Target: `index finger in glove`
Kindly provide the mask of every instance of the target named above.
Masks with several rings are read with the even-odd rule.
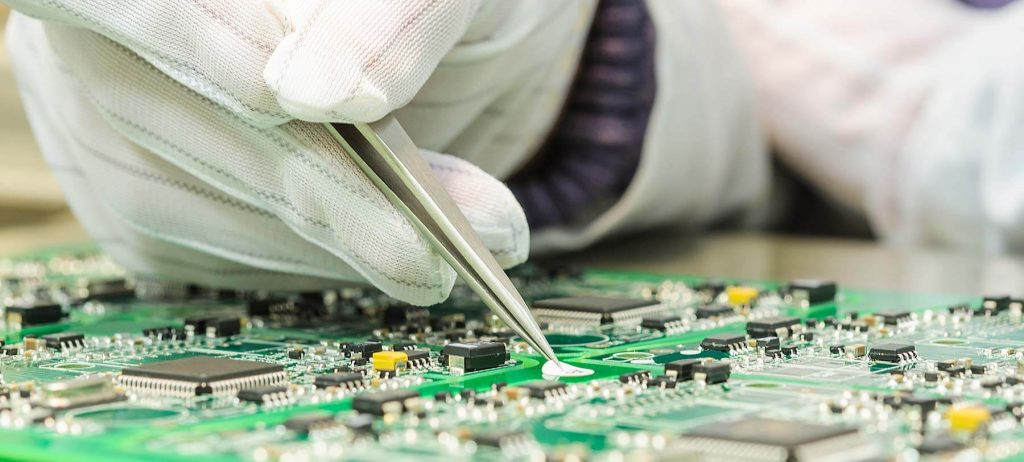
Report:
[[[270,126],[295,118],[316,121],[373,121],[408,103],[427,79],[440,60],[465,33],[477,8],[477,0],[136,0],[129,2],[114,0],[4,0],[13,7],[30,16],[93,30],[123,45],[174,79],[257,125]]]

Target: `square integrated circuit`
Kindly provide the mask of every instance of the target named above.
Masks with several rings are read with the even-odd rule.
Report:
[[[218,395],[234,395],[241,389],[284,384],[287,380],[287,376],[282,365],[276,364],[209,356],[198,356],[181,359],[140,365],[122,370],[120,380],[122,385],[137,392],[184,398],[194,396],[209,394]]]
[[[733,422],[719,422],[700,426],[681,436],[678,444],[680,449],[698,452],[704,461],[731,461],[738,460],[761,461],[856,460],[862,460],[873,455],[874,448],[864,443],[855,427],[814,424],[763,418],[752,418]]]
[[[659,315],[666,312],[665,307],[657,301],[651,300],[596,296],[579,296],[575,297],[554,298],[537,301],[532,304],[532,310],[539,321],[560,324],[594,327],[600,327],[609,325],[620,326],[628,326],[640,324],[645,316]]]

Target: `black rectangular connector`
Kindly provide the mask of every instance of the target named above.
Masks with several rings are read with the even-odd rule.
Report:
[[[717,318],[735,315],[736,313],[732,307],[722,304],[710,304],[696,309],[695,314],[697,319],[702,319]]]
[[[868,355],[871,360],[879,362],[892,363],[898,363],[910,361],[917,359],[916,348],[912,345],[907,344],[887,343],[888,344],[877,345],[872,347]]]
[[[321,375],[314,378],[314,387],[319,388],[335,387],[344,388],[356,388],[361,387],[364,383],[364,378],[362,374],[355,372],[340,372],[332,374]]]
[[[693,380],[693,375],[694,367],[702,362],[697,359],[680,359],[665,364],[664,373],[666,376],[674,378],[674,380],[679,382]]]
[[[91,300],[108,301],[131,298],[135,296],[134,288],[130,282],[124,279],[112,279],[114,280],[99,281],[93,282],[88,284],[87,289],[88,294],[87,299]]]
[[[71,348],[84,346],[84,335],[79,333],[65,332],[45,335],[40,339],[46,342],[45,343],[48,348],[60,350]]]
[[[542,399],[556,397],[563,395],[567,388],[567,384],[560,382],[543,380],[531,382],[521,385],[521,387],[527,390],[529,395],[531,398]]]
[[[790,282],[788,286],[788,291],[794,302],[801,303],[805,302],[811,305],[834,301],[837,293],[837,286],[835,282],[809,279],[798,279]]]
[[[703,339],[701,343],[701,349],[708,350],[726,352],[730,352],[744,348],[746,345],[746,336],[739,334],[734,334],[722,333],[708,336]]]
[[[352,404],[352,409],[358,412],[380,416],[391,413],[403,413],[409,411],[411,402],[419,399],[419,394],[414,391],[402,389],[381,392],[362,394],[354,398]]]
[[[727,381],[731,373],[731,368],[729,364],[725,362],[700,363],[694,367],[694,376],[695,380],[703,379],[704,383],[709,385],[714,384],[723,383]]]
[[[18,305],[8,306],[5,311],[6,320],[8,325],[20,325],[24,327],[31,326],[57,323],[65,317],[62,307],[58,304],[45,302],[28,305]]]
[[[280,398],[285,397],[288,389],[286,386],[270,385],[272,386],[263,386],[243,389],[238,392],[237,397],[240,401],[247,402],[251,402],[260,404]]]
[[[349,354],[352,359],[370,359],[373,355],[373,353],[383,351],[383,346],[380,342],[369,341],[350,346]]]
[[[758,320],[748,322],[746,329],[747,333],[752,337],[756,338],[776,336],[788,337],[796,326],[802,325],[799,317],[791,317],[779,316]]]
[[[212,327],[214,328],[215,335],[218,337],[227,337],[239,335],[241,332],[242,323],[240,318],[234,317],[236,318],[224,318],[211,321],[207,324],[207,328]]]
[[[509,355],[504,344],[495,342],[481,342],[479,343],[450,343],[443,348],[440,357],[441,364],[446,366],[454,372],[474,372],[499,367],[509,360]]]
[[[681,317],[671,314],[654,314],[643,317],[640,327],[655,330],[666,331],[674,327],[678,326],[681,321]]]
[[[898,310],[894,311],[891,310],[887,311],[876,312],[874,316],[881,317],[886,325],[896,325],[902,322],[909,321],[912,317],[910,311],[900,311]]]

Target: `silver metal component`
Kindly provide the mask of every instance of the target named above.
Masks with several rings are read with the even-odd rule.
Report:
[[[328,130],[342,146],[345,151],[382,192],[418,229],[422,235],[496,315],[548,360],[557,361],[554,353],[522,297],[465,217],[437,179],[417,148],[395,118],[390,115],[373,124],[324,124]]]
[[[44,384],[40,389],[38,398],[34,401],[37,405],[53,409],[66,409],[120,400],[123,396],[115,389],[112,376],[108,374],[98,375]]]

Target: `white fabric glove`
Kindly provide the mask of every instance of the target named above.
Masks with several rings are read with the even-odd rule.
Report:
[[[952,0],[859,0],[795,0],[764,2],[721,0],[756,84],[761,114],[768,134],[778,146],[782,160],[837,202],[866,215],[878,233],[892,243],[903,245],[929,244],[995,252],[1024,249],[1024,192],[1019,189],[1020,158],[1024,145],[1020,129],[1024,120],[1024,63],[1020,59],[1024,34],[1024,3],[1016,2],[1000,10],[978,10]]]
[[[545,22],[516,27],[504,21],[519,3],[480,7],[473,1],[279,1],[268,11],[263,1],[150,0],[125,3],[112,0],[15,0],[7,2],[21,11],[52,22],[46,24],[14,14],[8,28],[8,44],[33,128],[77,215],[99,242],[129,269],[146,274],[211,285],[269,289],[329,287],[340,281],[367,282],[402,300],[422,305],[443,301],[454,283],[454,272],[356,168],[318,125],[295,120],[371,121],[407,103],[457,41],[516,49]],[[524,216],[510,192],[497,180],[464,161],[448,156],[423,152],[441,180],[503,266],[525,261],[529,238]],[[519,75],[567,55],[562,49],[504,68],[505,73]],[[498,96],[517,90],[511,85],[494,90]],[[472,87],[477,81],[466,77],[461,84]]]

